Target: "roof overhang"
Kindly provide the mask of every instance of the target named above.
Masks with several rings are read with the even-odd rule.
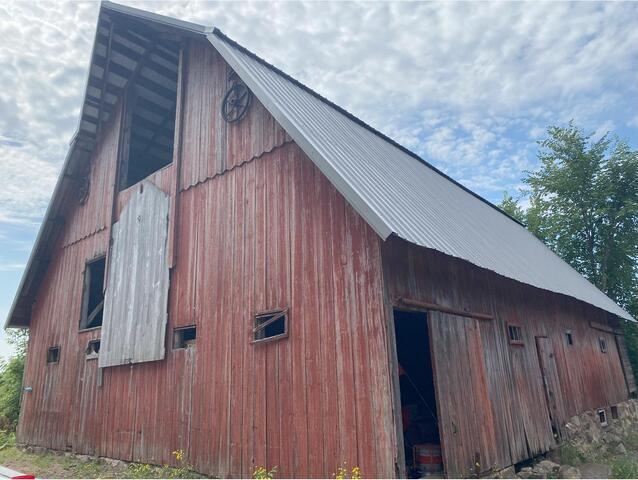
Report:
[[[129,79],[133,77],[141,60],[154,56],[156,51],[146,54],[152,48],[162,48],[162,42],[169,44],[191,37],[204,37],[213,29],[207,27],[104,1],[100,6],[79,123],[71,141],[50,201],[5,323],[5,328],[25,328],[29,326],[32,307],[38,287],[44,276],[53,254],[53,248],[63,225],[61,210],[68,198],[81,170],[82,165],[89,161],[94,150],[101,126],[111,118]],[[159,66],[155,72],[152,67],[145,67],[145,74],[151,82],[166,82]]]

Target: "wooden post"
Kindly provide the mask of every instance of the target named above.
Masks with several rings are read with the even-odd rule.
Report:
[[[180,188],[182,141],[185,91],[185,48],[182,44],[179,55],[176,105],[174,139],[173,156],[173,182],[170,193],[171,201],[169,213],[168,250],[167,256],[170,269],[175,266],[177,258],[177,234],[178,208]]]

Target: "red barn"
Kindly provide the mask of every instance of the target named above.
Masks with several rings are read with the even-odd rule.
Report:
[[[428,163],[226,37],[220,31],[105,2],[101,6],[80,122],[6,325],[30,330],[18,440],[25,444],[148,463],[174,463],[171,452],[182,448],[187,463],[202,472],[219,476],[249,476],[254,465],[278,466],[278,477],[327,477],[343,464],[361,467],[364,477],[403,476],[417,451],[441,448],[445,472],[451,477],[504,468],[554,447],[564,433],[564,424],[574,414],[624,401],[636,390],[618,322],[631,317],[511,218]]]

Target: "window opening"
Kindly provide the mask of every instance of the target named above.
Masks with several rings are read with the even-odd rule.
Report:
[[[522,329],[520,326],[512,324],[508,324],[507,328],[508,330],[508,335],[510,343],[514,345],[522,345],[524,344],[523,340]]]
[[[87,360],[92,359],[97,359],[98,357],[99,352],[100,348],[100,341],[98,338],[97,340],[93,340],[89,341],[87,346],[86,353],[86,358]]]
[[[601,337],[599,339],[599,343],[600,351],[603,353],[607,353],[607,346],[605,338]]]
[[[279,310],[275,311],[255,315],[254,319],[253,338],[253,343],[277,339],[287,337],[288,331],[287,310]]]
[[[104,301],[104,286],[105,264],[105,257],[103,256],[87,263],[86,262],[84,273],[84,284],[82,309],[82,313],[80,323],[80,330],[85,329],[98,327],[102,325]]]
[[[174,329],[173,344],[173,349],[182,349],[190,347],[195,345],[196,337],[196,326],[190,326],[188,327],[183,327]]]
[[[60,353],[60,347],[58,346],[53,346],[55,347],[50,347],[47,352],[47,358],[46,356],[47,363],[59,363]]]
[[[598,409],[597,413],[601,426],[606,426],[608,425],[606,413],[604,409]]]
[[[571,331],[569,329],[565,334],[567,345],[572,346],[573,344],[573,335]]]
[[[612,419],[618,419],[619,417],[618,406],[615,405],[610,407]]]

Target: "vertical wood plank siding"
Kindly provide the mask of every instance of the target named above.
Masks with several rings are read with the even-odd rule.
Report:
[[[223,99],[228,87],[232,70],[217,52],[208,44],[192,41],[188,54],[188,70],[185,79],[185,97],[183,125],[181,180],[181,187],[185,189],[261,155],[291,139],[258,100],[253,96],[249,115],[238,123],[230,125],[224,121],[220,114]]]
[[[577,413],[620,402],[629,396],[613,334],[591,329],[590,321],[607,324],[607,313],[574,300],[517,283],[464,262],[392,237],[381,246],[389,301],[402,297],[467,311],[491,314],[495,320],[479,321],[431,312],[430,324],[439,410],[442,422],[444,455],[449,475],[460,476],[469,474],[475,452],[481,453],[481,469],[502,468],[547,450],[554,444],[544,392],[535,337],[547,337],[554,354],[559,383],[560,406],[557,421],[561,426]],[[481,412],[481,429],[469,428],[469,434],[461,439],[449,431],[448,424],[471,425],[477,411]],[[507,334],[507,323],[514,323],[522,327],[524,346],[510,345]],[[483,362],[487,396],[480,391],[481,362]],[[599,336],[607,339],[608,353],[602,353],[598,345]],[[568,329],[573,333],[574,345],[567,345],[565,333]],[[460,359],[469,355],[480,356],[462,362],[466,368],[456,368]],[[455,403],[460,398],[475,406],[467,409]],[[482,348],[470,348],[469,339],[482,343]],[[494,446],[494,451],[482,452],[486,443]]]
[[[78,452],[162,464],[175,464],[170,451],[184,449],[188,464],[213,475],[250,477],[252,465],[279,466],[278,477],[330,477],[342,463],[360,466],[366,476],[393,477],[396,451],[391,406],[387,399],[390,377],[387,362],[379,239],[255,99],[247,118],[232,127],[220,121],[219,106],[226,87],[215,83],[227,79],[228,69],[210,46],[191,45],[186,76],[182,181],[178,211],[176,264],[171,272],[166,360],[103,369],[103,387],[97,387],[97,361],[84,359],[88,340],[100,337],[100,329],[78,333],[84,261],[106,250],[109,235],[104,221],[82,220],[76,213],[64,234],[75,242],[61,243],[34,307],[25,383],[34,387],[26,396],[18,436],[22,442]],[[258,311],[289,307],[289,338],[270,343],[251,345],[253,315]],[[171,349],[173,327],[197,325],[196,348]],[[170,195],[174,169],[171,164],[147,179]],[[99,154],[107,149],[101,145],[93,159],[93,171],[115,171],[115,155]],[[101,142],[117,152],[117,129],[105,128]],[[46,349],[53,345],[61,345],[60,364],[45,364]],[[118,193],[116,220],[136,188]],[[104,219],[108,219],[109,194],[102,192]],[[91,194],[100,192],[100,183],[92,185]]]

